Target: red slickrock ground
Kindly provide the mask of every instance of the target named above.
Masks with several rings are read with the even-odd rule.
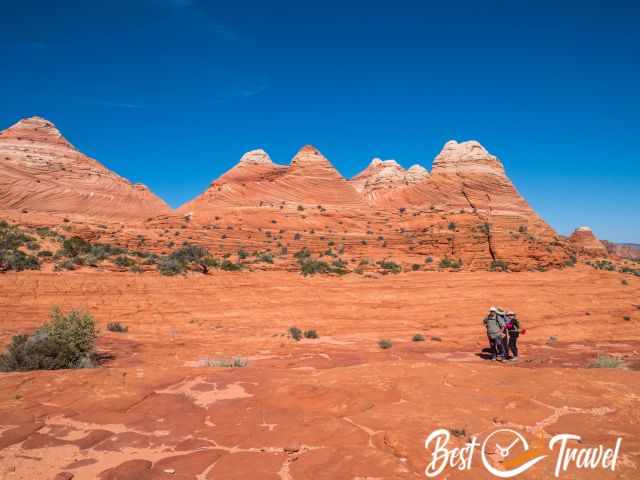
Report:
[[[498,428],[517,429],[536,447],[560,432],[582,435],[582,446],[613,445],[617,436],[623,439],[617,471],[568,471],[566,479],[636,479],[640,465],[639,299],[640,282],[632,278],[627,286],[621,285],[622,274],[582,266],[564,271],[509,273],[411,273],[374,279],[356,276],[307,278],[285,272],[233,273],[167,278],[153,274],[25,273],[0,275],[0,340],[6,344],[14,334],[33,330],[45,320],[51,307],[85,308],[94,314],[101,328],[99,348],[114,357],[99,369],[0,374],[0,477],[10,479],[49,479],[61,472],[71,472],[76,480],[113,479],[343,479],[366,478],[399,479],[422,478],[429,457],[424,447],[425,437],[437,427],[465,431],[451,442],[461,447],[470,435],[482,439]],[[521,339],[521,362],[500,364],[479,357],[487,343],[481,320],[492,303],[516,310],[528,332]],[[448,479],[491,479],[477,456],[470,472],[448,471]],[[203,366],[202,360],[234,357],[249,358],[248,366],[235,369]],[[601,353],[623,358],[625,368],[611,369],[588,368]],[[554,463],[545,460],[518,479],[552,478]],[[316,330],[321,338],[296,342],[285,335],[289,326]],[[130,328],[126,335],[106,331],[105,325],[118,320]],[[393,348],[382,351],[376,344],[380,338],[392,339]],[[414,333],[424,334],[426,342],[411,342]],[[490,461],[502,468],[494,452]]]

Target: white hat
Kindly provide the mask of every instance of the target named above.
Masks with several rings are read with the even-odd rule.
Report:
[[[497,308],[495,306],[491,306],[493,307],[490,307],[489,311],[492,312],[496,312],[497,314]]]

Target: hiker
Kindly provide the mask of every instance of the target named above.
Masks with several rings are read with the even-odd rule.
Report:
[[[499,319],[502,323],[504,327],[502,333],[502,345],[504,354],[504,358],[507,359],[509,350],[508,349],[508,337],[506,329],[506,325],[508,321],[507,318],[507,314],[506,310],[498,306],[496,309],[496,313]]]
[[[521,330],[519,321],[515,312],[509,311],[507,314],[507,318],[506,329],[508,333],[508,345],[506,351],[507,355],[512,354],[512,360],[517,360],[518,356],[518,350],[517,343],[519,335]]]
[[[483,321],[484,326],[485,326],[490,344],[492,355],[491,359],[501,361],[505,360],[505,351],[503,343],[503,339],[505,324],[501,317],[498,314],[498,309],[495,307],[490,307],[489,314]]]

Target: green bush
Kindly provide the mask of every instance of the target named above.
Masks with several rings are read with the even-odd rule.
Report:
[[[378,261],[379,266],[384,270],[388,272],[396,274],[401,272],[401,266],[396,263],[390,260],[385,259],[379,262]]]
[[[304,332],[304,337],[310,339],[315,339],[320,338],[315,330],[307,330],[305,331]]]
[[[439,263],[439,267],[442,268],[460,269],[462,265],[462,261],[461,259],[457,260],[449,259],[449,258],[445,256]]]
[[[416,334],[412,337],[412,341],[415,342],[421,342],[425,341],[425,337],[421,334]]]
[[[228,260],[224,260],[220,265],[220,269],[227,271],[237,271],[242,270],[243,266],[242,264],[238,263],[234,263]]]
[[[84,254],[89,253],[91,246],[87,241],[79,237],[75,236],[70,238],[63,241],[63,245],[62,249],[65,256],[71,257],[75,257]]]
[[[42,250],[38,252],[37,256],[41,258],[48,257],[52,257],[53,255],[54,254],[50,251],[48,250]]]
[[[421,265],[419,264],[413,264],[412,266],[412,270],[415,271],[419,271],[421,269]]]
[[[258,261],[272,264],[273,262],[273,255],[270,253],[262,253],[256,256]]]
[[[378,346],[382,349],[390,349],[393,345],[392,341],[389,339],[382,339],[378,341]]]
[[[125,325],[119,322],[111,322],[107,324],[107,330],[112,331],[110,332],[124,333],[128,332],[128,327]]]
[[[117,256],[113,261],[114,264],[120,267],[124,268],[128,268],[133,266],[136,265],[136,262],[130,258],[126,256]]]
[[[600,261],[589,262],[587,263],[595,269],[609,271],[614,271],[616,270],[615,266],[611,261],[605,260],[598,260]]]
[[[301,271],[302,275],[307,276],[316,274],[321,273],[330,273],[331,269],[328,263],[323,261],[317,260],[308,259],[300,263]]]
[[[50,321],[46,323],[32,335],[20,335],[14,336],[11,343],[4,354],[0,355],[0,371],[23,371],[44,369],[45,370],[92,367],[96,365],[95,343],[97,336],[95,321],[90,314],[74,310],[65,315],[57,308],[52,311]]]
[[[450,222],[448,225],[448,229],[453,231],[453,230],[457,229],[455,228],[457,227],[455,222]]]
[[[596,360],[591,366],[594,368],[617,368],[621,367],[625,362],[621,359],[616,357],[605,355],[599,355]]]
[[[179,261],[169,256],[160,257],[160,258],[157,264],[157,267],[160,274],[166,276],[172,276],[184,273],[185,269],[185,265]]]
[[[36,270],[40,269],[40,264],[36,256],[26,254],[19,250],[0,250],[0,272],[13,271]]]
[[[294,326],[288,329],[288,332],[291,337],[292,338],[297,341],[301,340],[303,336],[303,332],[298,328]]]

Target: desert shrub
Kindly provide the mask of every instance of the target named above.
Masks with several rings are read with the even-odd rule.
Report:
[[[610,271],[614,271],[616,270],[615,266],[611,261],[605,260],[597,260],[599,261],[589,262],[587,263],[592,266],[594,268],[600,270]]]
[[[316,331],[312,329],[310,330],[308,330],[304,331],[304,337],[310,339],[315,339],[319,338],[319,337]]]
[[[631,317],[629,316],[625,316],[627,315],[623,316],[623,320],[628,321],[632,320],[631,319]]]
[[[421,269],[421,265],[419,264],[413,264],[412,266],[412,270],[415,271],[417,271]]]
[[[301,340],[303,336],[303,332],[298,328],[294,326],[293,326],[288,329],[288,332],[290,336],[290,337],[297,341]]]
[[[53,255],[54,254],[50,251],[48,250],[42,250],[38,252],[37,256],[41,258],[48,257],[52,257]]]
[[[448,229],[452,231],[454,231],[455,230],[457,226],[455,222],[450,222],[448,225]]]
[[[461,268],[462,264],[462,260],[458,260],[450,259],[446,256],[440,261],[439,266],[441,268],[446,268],[457,269]]]
[[[304,211],[304,207],[302,205],[298,205],[297,208],[298,211]]]
[[[67,270],[75,270],[76,266],[76,265],[73,261],[69,259],[66,259],[59,262],[55,265],[55,269],[56,271]]]
[[[87,241],[79,237],[75,236],[64,240],[62,248],[64,255],[70,257],[75,257],[84,254],[89,253],[91,246]]]
[[[129,269],[130,272],[135,273],[142,273],[143,271],[143,269],[137,264],[133,264]]]
[[[243,265],[239,263],[234,263],[228,260],[225,260],[220,263],[220,267],[219,268],[226,271],[238,271],[242,269]]]
[[[46,323],[32,335],[20,335],[14,336],[11,343],[4,354],[0,355],[0,371],[9,371],[46,370],[93,367],[96,363],[95,343],[97,336],[95,321],[90,314],[74,310],[65,315],[57,308],[52,311],[50,320]]]
[[[378,346],[382,349],[390,349],[393,345],[392,341],[389,339],[382,339],[378,341]]]
[[[593,368],[617,368],[621,367],[624,363],[622,359],[616,357],[605,355],[599,355],[596,360],[591,366]]]
[[[349,273],[349,270],[346,263],[341,259],[337,259],[331,263],[331,273],[334,273],[339,275],[343,275]]]
[[[124,333],[128,331],[128,327],[120,322],[111,322],[107,324],[107,330],[112,331],[110,332]]]
[[[479,228],[481,232],[488,236],[490,235],[491,231],[491,225],[488,223],[483,223]]]
[[[396,263],[390,260],[385,259],[377,263],[381,268],[387,272],[396,274],[401,272],[401,266]]]
[[[185,269],[185,265],[179,261],[169,256],[160,257],[160,258],[157,264],[157,267],[160,274],[166,276],[173,276],[179,274],[184,273]]]
[[[425,337],[421,334],[416,334],[412,337],[412,341],[415,342],[421,342],[425,341]]]
[[[577,261],[577,259],[575,255],[572,255],[570,258],[563,263],[565,267],[572,267],[576,265]]]
[[[124,268],[128,268],[133,266],[136,265],[135,261],[130,258],[126,256],[117,256],[113,261],[114,264],[120,267]]]
[[[625,279],[624,278],[621,282],[622,285],[628,286],[629,284],[629,282]]]
[[[300,233],[296,233],[294,236],[294,240],[300,240],[302,237]]]
[[[518,229],[519,233],[523,233],[523,234],[527,233],[528,229],[529,228],[525,225],[520,225]]]
[[[258,255],[257,256],[257,260],[263,262],[272,264],[273,262],[273,255],[270,253],[262,253]]]
[[[622,273],[628,273],[632,274],[636,276],[640,276],[640,269],[635,269],[625,266],[626,267],[622,267],[619,271]]]
[[[425,258],[425,263],[428,264],[429,264],[433,262],[433,258],[430,256],[429,256]]]
[[[493,260],[490,266],[490,270],[493,271],[498,271],[503,272],[508,271],[508,267],[507,263],[501,260]]]
[[[242,259],[246,259],[249,255],[247,252],[241,249],[241,250],[238,251],[238,258],[242,260]]]
[[[317,260],[307,259],[300,262],[300,266],[302,275],[306,276],[315,274],[320,273],[329,273],[331,269],[328,263],[323,261]]]
[[[33,241],[31,241],[26,244],[27,249],[31,251],[36,251],[40,250],[41,247],[40,246],[37,242]]]
[[[185,244],[167,256],[158,258],[157,263],[159,272],[163,275],[174,275],[185,272],[188,268],[196,267],[203,273],[208,273],[210,268],[223,268],[216,259],[210,256],[207,249],[197,245],[189,244]],[[226,263],[231,264],[231,262]]]
[[[19,250],[0,250],[0,272],[13,271],[36,270],[40,269],[40,264],[37,257],[25,253]]]
[[[0,251],[9,250],[16,250],[21,246],[34,241],[36,239],[24,233],[15,226],[9,224],[4,220],[0,222]]]

